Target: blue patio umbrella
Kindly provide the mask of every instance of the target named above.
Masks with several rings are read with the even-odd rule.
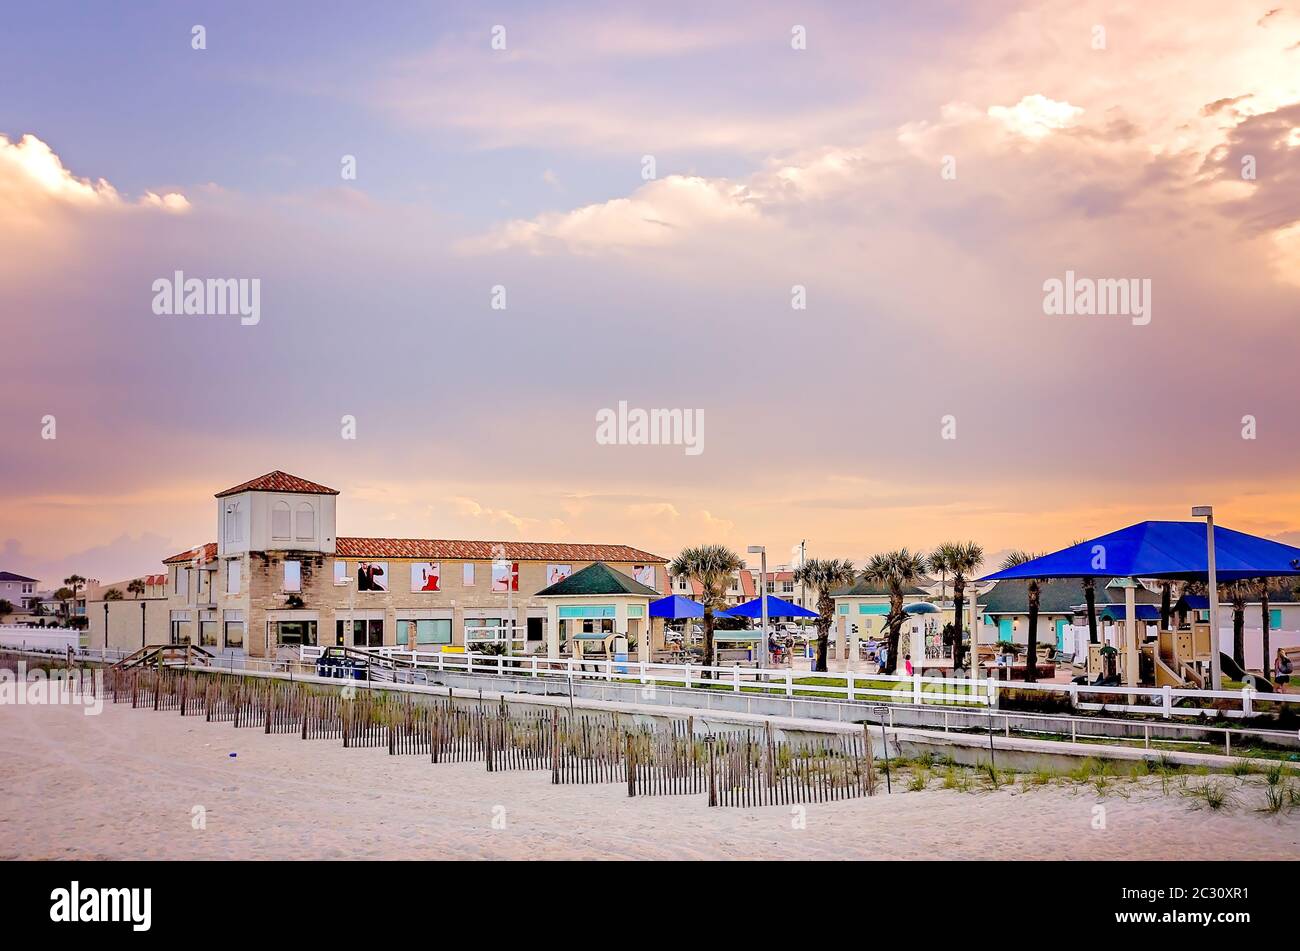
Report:
[[[766,595],[768,618],[812,618],[819,617],[817,613],[772,595]],[[757,598],[719,613],[718,616],[737,618],[762,618],[762,600]]]
[[[651,618],[681,619],[702,618],[704,614],[704,605],[683,596],[671,595],[652,602],[649,607]]]
[[[1145,521],[1029,561],[1021,565],[984,576],[981,581],[1036,578],[1135,577],[1193,580],[1207,577],[1207,526],[1202,522]],[[1215,525],[1216,575],[1220,582],[1251,578],[1300,575],[1300,548]]]
[[[928,602],[917,602],[904,607],[904,613],[909,615],[932,614],[939,613],[939,608],[933,604]]]

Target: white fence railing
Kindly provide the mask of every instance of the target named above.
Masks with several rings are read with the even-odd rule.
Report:
[[[572,657],[553,659],[538,655],[523,656],[430,652],[384,647],[369,651],[411,669],[532,677],[560,677],[577,681],[604,681],[692,689],[726,690],[762,695],[843,700],[848,702],[905,703],[920,705],[998,707],[1010,696],[1038,695],[1037,699],[1059,698],[1075,711],[1154,714],[1164,717],[1206,715],[1242,718],[1300,703],[1300,694],[1261,693],[1250,688],[1218,691],[1164,687],[1097,686],[1086,684],[1029,683],[916,674],[910,676],[848,673],[812,673],[785,668],[720,667]],[[323,648],[303,647],[302,660],[312,662],[324,652]]]
[[[79,646],[81,631],[70,628],[45,628],[10,625],[2,625],[0,629],[0,646],[26,650],[64,652],[70,647],[75,650]]]

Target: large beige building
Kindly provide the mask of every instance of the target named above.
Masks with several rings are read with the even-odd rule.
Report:
[[[666,559],[625,545],[345,537],[336,536],[338,491],[277,470],[215,494],[218,540],[166,558],[165,587],[148,592],[154,597],[94,601],[87,607],[90,618],[89,646],[134,649],[145,643],[192,643],[216,650],[241,650],[252,656],[270,656],[302,645],[394,646],[414,644],[421,649],[463,648],[468,640],[490,637],[514,620],[515,651],[544,652],[547,644],[548,606],[535,593],[598,561],[660,593],[667,593]],[[581,622],[599,633],[614,620],[594,618]]]

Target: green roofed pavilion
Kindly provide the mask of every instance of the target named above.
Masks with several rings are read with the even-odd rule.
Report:
[[[638,661],[649,662],[652,637],[657,635],[661,640],[663,620],[651,618],[649,608],[651,601],[661,598],[658,591],[614,569],[604,562],[595,562],[538,592],[534,597],[545,600],[547,607],[547,654],[549,659],[560,659],[562,645],[573,660],[581,660],[585,645],[605,641],[605,657],[623,648],[614,646],[624,638],[635,643]]]

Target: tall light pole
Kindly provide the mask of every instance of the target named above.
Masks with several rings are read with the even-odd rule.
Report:
[[[757,545],[752,545],[747,548],[748,553],[760,554],[761,560],[759,589],[760,593],[761,617],[762,632],[760,645],[755,657],[757,667],[765,667],[768,648],[768,607],[766,586],[767,570],[766,551],[765,546]]]
[[[1193,518],[1206,518],[1207,530],[1207,582],[1209,605],[1211,672],[1212,690],[1222,690],[1222,678],[1219,643],[1219,628],[1218,619],[1219,603],[1218,594],[1213,510],[1212,506],[1194,506],[1191,511]]]

